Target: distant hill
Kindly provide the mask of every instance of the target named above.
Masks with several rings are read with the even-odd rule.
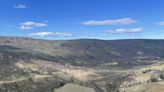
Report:
[[[93,40],[89,39],[69,40],[57,40],[52,41],[35,39],[29,38],[9,37],[0,37],[0,49],[2,54],[11,54],[16,58],[21,58],[25,59],[34,58],[47,60],[55,62],[66,63],[70,63],[74,65],[81,65],[81,66],[85,65],[90,66],[94,65],[101,64],[116,62],[122,65],[131,65],[148,64],[152,62],[150,61],[156,60],[160,60],[164,59],[164,40],[149,40],[143,39],[129,40]]]

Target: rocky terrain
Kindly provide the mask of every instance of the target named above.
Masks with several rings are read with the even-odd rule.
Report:
[[[80,85],[84,87],[92,88],[96,92],[147,92],[147,88],[148,89],[154,85],[158,84],[161,90],[164,88],[164,85],[162,84],[164,77],[163,78],[164,60],[164,40],[113,40],[109,41],[105,40],[71,40],[65,41],[67,40],[58,41],[60,40],[53,41],[34,39],[29,38],[9,37],[0,37],[0,92],[52,92],[57,89],[62,87],[70,83]],[[159,91],[151,91],[151,88],[149,92],[161,92]],[[136,90],[133,91],[134,87]]]

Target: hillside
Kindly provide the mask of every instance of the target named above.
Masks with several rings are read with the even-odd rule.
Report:
[[[69,83],[78,84],[77,87],[83,86],[96,92],[118,92],[120,88],[128,90],[131,90],[131,88],[125,88],[131,85],[136,86],[139,82],[142,86],[142,83],[149,82],[154,73],[164,70],[163,58],[164,60],[164,40],[109,40],[82,39],[76,40],[52,40],[50,41],[46,40],[34,39],[30,38],[10,37],[0,37],[0,92],[51,92]],[[146,76],[146,78],[142,77]]]
[[[152,62],[150,61],[164,59],[164,40],[91,40],[87,39],[62,41],[50,41],[42,40],[27,38],[7,37],[0,37],[0,45],[3,46],[11,46],[14,48],[19,48],[23,50],[16,50],[18,51],[22,51],[18,53],[31,53],[31,52],[37,57],[38,53],[39,54],[38,59],[40,55],[43,55],[39,58],[42,58],[57,62],[66,63],[70,63],[76,65],[85,65],[83,66],[89,65],[93,66],[92,65],[108,63],[116,62],[120,64],[137,65],[144,64],[148,64]],[[48,58],[44,57],[47,56]]]

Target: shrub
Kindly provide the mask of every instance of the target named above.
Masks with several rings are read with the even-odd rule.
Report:
[[[151,79],[152,82],[158,82],[161,76],[159,75],[162,75],[158,72],[156,72],[152,74]]]

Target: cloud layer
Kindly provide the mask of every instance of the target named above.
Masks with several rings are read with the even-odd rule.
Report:
[[[27,8],[27,6],[22,4],[17,4],[17,5],[13,7],[17,9],[22,9]]]
[[[103,25],[127,25],[135,23],[137,23],[137,21],[130,18],[124,18],[120,19],[109,20],[97,21],[93,21],[95,20],[83,22],[81,24],[85,25],[89,25],[93,26],[96,25],[94,26],[98,25],[96,26],[100,25],[98,26]]]
[[[35,32],[37,33],[33,33],[29,34],[29,36],[38,37],[47,37],[51,36],[58,37],[73,37],[74,35],[70,33],[66,33],[58,32]]]
[[[44,27],[48,26],[48,25],[44,23],[41,23],[29,21],[28,22],[24,22],[19,24],[21,26],[19,28],[22,30],[29,30],[33,29],[37,27]]]
[[[130,29],[121,29],[111,30],[107,30],[104,32],[110,33],[114,33],[118,34],[125,33],[141,33],[143,30],[143,28],[134,28]]]
[[[157,25],[164,26],[164,21],[160,21],[162,22],[157,23]]]

